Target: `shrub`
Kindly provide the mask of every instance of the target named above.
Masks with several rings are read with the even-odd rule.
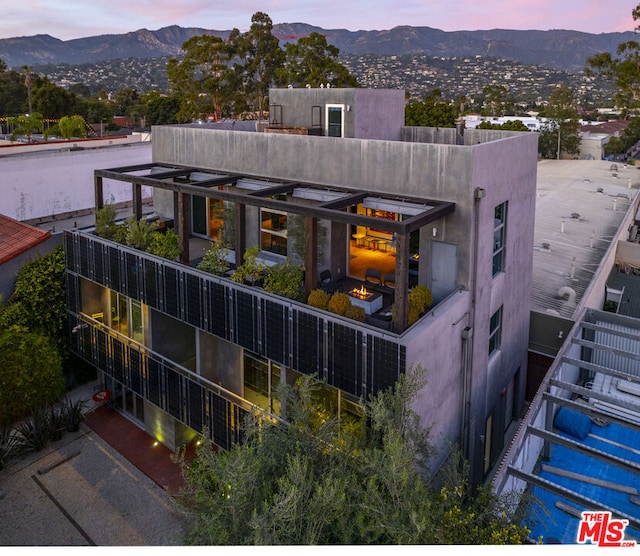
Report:
[[[2,371],[0,375],[0,426],[10,425],[26,415],[32,410],[49,406],[57,401],[64,393],[65,385],[60,355],[50,339],[45,336],[27,331],[26,329],[15,326],[0,332],[0,360],[2,364]]]
[[[339,315],[344,316],[347,310],[351,306],[351,302],[347,294],[341,292],[337,292],[332,295],[327,307],[327,310],[334,313]]]
[[[365,321],[366,315],[364,308],[351,304],[346,310],[344,314],[345,317],[356,321],[363,322]]]
[[[167,229],[164,233],[156,231],[153,234],[151,243],[148,249],[149,253],[171,260],[175,260],[181,255],[181,250],[178,236],[173,229]]]
[[[265,273],[264,284],[264,289],[266,291],[292,299],[302,301],[304,297],[303,279],[304,273],[302,266],[295,265],[286,260],[284,264],[280,266],[276,265],[267,269]]]
[[[132,217],[127,220],[126,226],[125,239],[126,244],[137,249],[146,251],[151,246],[157,226],[156,222],[152,223],[145,219],[138,220],[134,217]]]
[[[114,205],[110,204],[107,204],[95,211],[95,234],[106,239],[114,239],[116,234],[117,225],[116,224],[116,209]]]
[[[307,302],[309,305],[323,310],[327,310],[328,304],[331,297],[328,293],[321,289],[315,289],[310,292]]]
[[[84,420],[83,411],[87,401],[83,400],[72,401],[67,398],[66,397],[60,405],[59,411],[60,419],[67,431],[74,432],[78,430],[80,423]]]
[[[198,269],[212,274],[223,275],[229,268],[229,264],[227,260],[228,253],[228,249],[222,246],[219,243],[213,242],[205,254],[201,262],[197,266]]]
[[[407,299],[408,325],[410,326],[417,321],[432,303],[432,294],[430,289],[423,285],[415,285],[409,293]]]
[[[237,267],[232,277],[234,281],[242,283],[246,281],[250,280],[254,283],[258,282],[263,279],[266,271],[266,266],[258,260],[260,249],[258,245],[254,245],[246,250],[243,256],[243,263]]]
[[[11,459],[19,456],[25,449],[25,438],[11,427],[0,428],[0,470],[4,468]]]
[[[26,450],[38,452],[47,446],[52,437],[53,427],[50,408],[46,407],[37,409],[24,421],[17,426],[17,430],[24,440],[24,445]]]

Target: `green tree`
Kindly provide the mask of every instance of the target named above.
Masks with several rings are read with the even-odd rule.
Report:
[[[221,38],[209,35],[193,36],[182,45],[182,49],[185,54],[181,61],[175,58],[170,59],[167,65],[167,75],[173,90],[181,99],[180,109],[176,116],[179,122],[187,122],[199,118],[206,118],[209,114],[228,115],[232,109],[227,101],[230,96],[230,86],[233,82],[230,78],[230,70],[228,66],[234,54],[232,45],[224,42]],[[239,31],[233,30],[231,35],[236,36]]]
[[[328,84],[332,87],[358,87],[359,85],[355,77],[350,74],[347,68],[338,61],[339,50],[336,46],[328,44],[325,36],[313,31],[308,37],[302,37],[295,43],[287,43],[285,49],[285,65],[278,73],[278,80],[281,85],[291,84],[295,86],[306,86],[317,87]]]
[[[494,129],[498,130],[519,131],[531,131],[521,120],[511,120],[500,124],[495,124],[489,121],[484,121],[477,126],[477,129]]]
[[[578,155],[580,151],[579,119],[573,92],[570,88],[559,87],[553,91],[543,114],[547,121],[540,131],[539,147],[543,157],[548,158],[560,158],[562,152],[572,155]],[[555,148],[551,147],[555,139]]]
[[[5,116],[9,116],[20,113],[26,113],[28,110],[27,97],[27,89],[24,83],[23,77],[17,71],[10,71],[6,69],[6,64],[0,60],[3,70],[0,66],[0,117]]]
[[[88,100],[91,96],[91,91],[88,85],[81,83],[74,83],[68,87],[68,91],[73,94],[77,96]]]
[[[168,96],[164,96],[154,91],[155,94],[149,93],[145,97],[147,120],[147,126],[174,124],[178,122],[177,115],[180,109],[181,101],[179,95]]]
[[[58,123],[58,127],[63,138],[69,140],[74,137],[82,137],[86,136],[86,126],[82,117],[78,115],[72,116],[63,116]]]
[[[613,84],[617,90],[615,100],[618,106],[628,110],[632,110],[640,106],[640,43],[636,41],[627,41],[618,45],[615,58],[609,53],[600,53],[588,58],[585,70],[586,75],[600,77]],[[640,3],[632,11],[632,18],[637,22],[640,18]]]
[[[9,118],[8,122],[9,126],[12,131],[10,138],[13,142],[18,136],[27,136],[27,143],[31,143],[31,138],[34,132],[43,132],[43,118],[41,113],[33,112],[28,114],[19,116],[13,118]]]
[[[27,65],[23,65],[22,69],[24,72],[24,83],[27,90],[28,98],[28,112],[30,115],[33,111],[32,104],[32,82],[31,67]]]
[[[246,545],[443,544],[519,544],[526,540],[528,529],[511,524],[512,509],[485,487],[472,496],[456,459],[437,483],[428,480],[427,465],[433,453],[428,433],[411,407],[419,390],[424,386],[424,371],[418,367],[404,375],[395,386],[363,404],[363,418],[339,419],[321,402],[320,385],[312,377],[304,376],[294,385],[281,387],[280,398],[287,424],[268,424],[253,417],[247,421],[243,443],[227,451],[214,451],[210,441],[205,440],[192,464],[185,469],[188,485],[182,499],[194,518],[194,526],[185,540],[190,544]]]
[[[271,18],[263,12],[256,12],[251,19],[252,24],[248,32],[234,35],[234,49],[241,62],[235,66],[234,72],[239,73],[239,79],[249,110],[258,112],[260,118],[267,102],[269,88],[275,84],[277,70],[284,65],[284,53],[280,47],[278,39],[272,34],[273,24]]]
[[[455,127],[456,120],[458,111],[455,105],[444,100],[441,93],[440,89],[434,89],[431,93],[427,94],[422,102],[411,102],[406,105],[405,110],[405,125],[410,126],[445,127]]]
[[[503,85],[488,85],[483,88],[484,102],[484,107],[483,114],[490,116],[503,116],[513,112],[513,102],[509,95],[507,88]]]
[[[612,136],[604,146],[604,155],[607,156],[612,155],[623,154],[626,149],[625,141],[621,137]]]
[[[32,411],[54,403],[64,394],[65,384],[60,356],[54,344],[47,336],[33,332],[19,326],[13,326],[5,329],[0,329],[0,387],[0,427],[7,426],[26,416]]]
[[[35,111],[41,113],[47,118],[60,118],[66,115],[75,114],[78,103],[76,96],[55,84],[45,77],[39,77],[34,81],[33,88],[33,107]]]

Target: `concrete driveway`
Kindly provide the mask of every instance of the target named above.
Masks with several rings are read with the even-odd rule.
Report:
[[[0,472],[0,546],[156,546],[179,545],[188,520],[169,494],[119,454],[83,423],[78,433],[68,433],[59,441],[40,452],[27,454]]]

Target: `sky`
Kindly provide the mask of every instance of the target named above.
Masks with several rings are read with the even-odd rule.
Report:
[[[431,27],[447,31],[497,29],[565,29],[594,33],[631,31],[635,28],[631,13],[640,0],[349,0],[62,0],[1,0],[0,39],[45,34],[64,40],[107,34],[119,34],[143,29],[154,30],[171,25],[219,30],[239,29],[244,32],[250,27],[252,15],[259,11],[267,13],[274,23],[305,23],[326,29],[371,30],[385,30],[402,25]]]

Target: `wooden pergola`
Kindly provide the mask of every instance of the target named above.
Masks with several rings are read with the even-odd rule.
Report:
[[[455,203],[451,202],[358,190],[330,185],[272,179],[262,176],[233,174],[218,170],[154,163],[99,170],[94,171],[95,209],[103,208],[103,179],[132,183],[133,216],[137,219],[142,219],[142,186],[173,191],[176,197],[177,215],[176,231],[180,242],[182,263],[189,264],[190,198],[196,196],[232,202],[235,208],[235,238],[236,260],[241,260],[246,248],[246,205],[277,210],[304,216],[306,245],[304,265],[305,271],[305,289],[307,294],[316,287],[317,266],[317,222],[322,220],[372,228],[393,234],[396,238],[396,278],[394,330],[400,334],[407,326],[407,307],[409,264],[409,237],[411,233],[455,211]],[[412,209],[413,216],[401,221],[383,219],[356,213],[354,208],[367,199],[404,204]],[[312,204],[297,202],[291,194],[300,189],[332,193],[332,200]],[[241,179],[263,182],[263,186],[254,190],[235,188]],[[205,174],[211,174],[211,179],[200,179]],[[198,174],[198,179],[191,178],[194,173]],[[216,186],[230,186],[224,190]],[[285,201],[281,197],[289,194]]]

